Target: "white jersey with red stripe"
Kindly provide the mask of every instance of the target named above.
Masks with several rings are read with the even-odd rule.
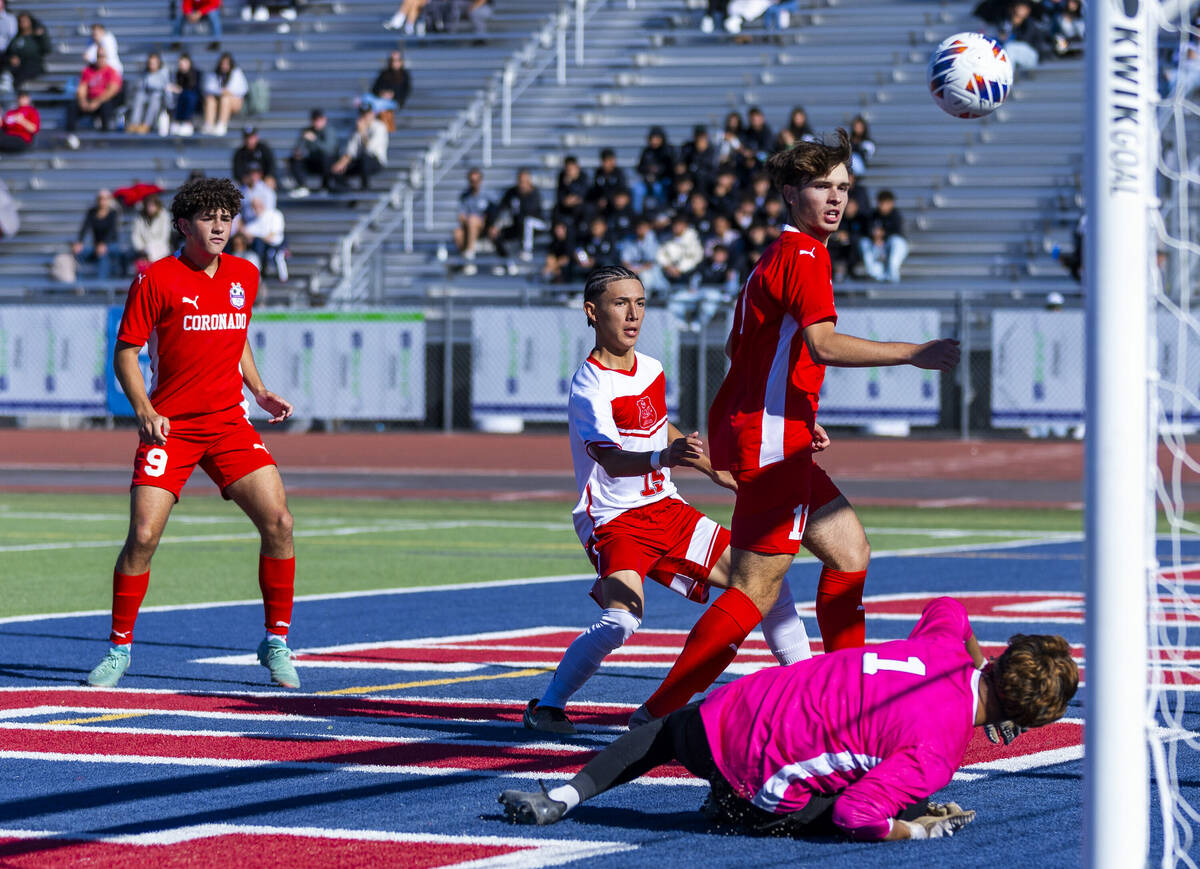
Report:
[[[652,357],[635,352],[634,366],[628,371],[607,368],[589,356],[573,375],[569,395],[569,433],[576,481],[580,496],[573,513],[575,528],[585,548],[595,529],[625,512],[675,496],[677,491],[668,468],[635,477],[613,477],[595,459],[600,450],[617,448],[634,452],[650,452],[667,448],[669,444],[665,375],[661,363]]]

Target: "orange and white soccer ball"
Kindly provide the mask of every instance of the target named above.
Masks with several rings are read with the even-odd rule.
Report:
[[[979,118],[992,113],[1003,103],[1011,88],[1013,79],[1013,67],[1003,46],[993,38],[981,33],[962,32],[945,39],[934,51],[930,58],[928,68],[928,82],[933,101],[946,113],[959,118]]]

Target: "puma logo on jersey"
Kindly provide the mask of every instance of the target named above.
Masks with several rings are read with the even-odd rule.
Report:
[[[182,297],[182,302],[190,304],[198,311],[198,296],[194,297],[195,298]]]
[[[815,259],[815,249],[811,249],[807,250],[803,250],[799,251],[797,255],[806,255],[811,257]]]
[[[263,444],[259,443],[252,444],[254,449],[260,449],[269,452]]]

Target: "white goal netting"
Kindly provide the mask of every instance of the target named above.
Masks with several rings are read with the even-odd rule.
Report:
[[[1158,212],[1154,327],[1157,331],[1157,387],[1152,394],[1158,449],[1158,569],[1150,596],[1151,636],[1151,713],[1157,726],[1151,732],[1151,755],[1163,836],[1151,845],[1151,855],[1161,854],[1162,867],[1198,867],[1196,835],[1200,830],[1200,647],[1200,436],[1200,243],[1200,1],[1162,4],[1158,46],[1159,73],[1157,106],[1160,152],[1157,178]]]

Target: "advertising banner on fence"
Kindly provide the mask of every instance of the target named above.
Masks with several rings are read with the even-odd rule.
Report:
[[[507,415],[530,421],[567,422],[567,399],[571,377],[593,347],[595,338],[582,310],[557,307],[486,307],[472,311],[472,418]],[[679,404],[679,356],[678,327],[665,312],[654,310],[647,319],[638,341],[638,350],[661,361],[665,370],[668,410],[676,417]]]
[[[40,305],[0,305],[0,414],[21,414],[53,412],[100,415],[105,413],[105,360],[107,352],[105,329],[106,307],[102,305],[66,306]]]
[[[423,313],[410,311],[293,313],[269,311],[253,315],[247,333],[259,372],[267,388],[293,403],[297,418],[395,420],[423,420],[425,416],[425,327]],[[114,377],[109,363],[109,409],[115,415],[132,415],[132,410]],[[122,308],[114,307],[109,312],[110,342],[114,340]],[[149,385],[149,358],[142,349],[143,372]],[[262,415],[248,395],[251,420]]]
[[[938,373],[905,366],[870,368],[841,368],[828,366],[820,398],[818,421],[834,425],[863,425],[885,421],[906,422],[913,425],[936,425],[940,411],[940,382]],[[839,312],[837,327],[839,332],[871,340],[886,341],[894,340],[920,343],[943,336],[937,309],[889,309],[847,308]]]
[[[293,403],[299,418],[390,420],[425,420],[425,315],[415,311],[382,312],[330,312],[310,313],[268,312],[254,315],[249,326],[249,338],[258,368],[267,387]]]
[[[991,397],[992,425],[999,428],[1058,423],[1065,424],[1082,422],[1084,417],[1085,352],[1083,311],[995,310],[992,323],[992,376]]]

